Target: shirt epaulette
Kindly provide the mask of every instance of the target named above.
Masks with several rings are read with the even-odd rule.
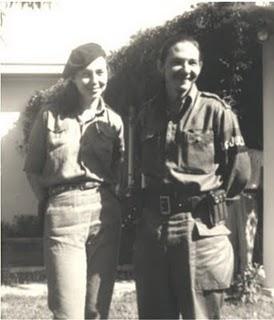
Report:
[[[120,130],[121,127],[123,127],[123,122],[121,117],[118,112],[117,112],[107,104],[105,102],[104,110],[107,114],[107,116],[112,127],[114,124],[114,127],[117,129],[115,130]]]
[[[111,107],[106,103],[105,104],[105,109],[109,111],[113,114],[114,114],[119,117],[121,117],[119,113]]]
[[[202,97],[212,98],[216,100],[221,103],[222,106],[226,109],[231,109],[230,105],[229,105],[222,99],[216,94],[208,92],[206,92],[202,91],[201,94]]]

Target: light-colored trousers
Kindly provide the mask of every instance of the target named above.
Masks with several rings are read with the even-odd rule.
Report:
[[[118,259],[121,219],[120,203],[107,188],[94,188],[86,190],[72,190],[50,197],[45,216],[44,239],[44,252],[48,286],[48,306],[53,313],[54,319],[107,319],[111,301]]]

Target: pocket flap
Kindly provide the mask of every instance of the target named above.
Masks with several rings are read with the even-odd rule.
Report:
[[[213,131],[211,130],[206,131],[200,130],[188,130],[190,131],[186,131],[182,132],[183,136],[185,136],[187,141],[192,144],[199,143],[203,143],[207,144],[213,141]]]
[[[233,274],[233,250],[227,236],[220,236],[218,237],[208,237],[200,239],[199,243],[196,247],[196,258],[195,287],[197,291],[212,290],[220,290],[228,288],[230,286]]]

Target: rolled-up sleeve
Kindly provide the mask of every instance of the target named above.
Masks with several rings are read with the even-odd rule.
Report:
[[[41,109],[36,117],[29,137],[27,151],[27,155],[25,161],[24,170],[25,172],[40,175],[42,174],[46,158],[46,113],[45,109]]]

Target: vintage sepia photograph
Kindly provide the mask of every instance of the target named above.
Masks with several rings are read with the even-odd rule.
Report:
[[[215,2],[172,0],[88,0],[0,1],[0,93],[1,182],[1,319],[268,319],[274,319],[274,196],[274,145],[274,2]]]

